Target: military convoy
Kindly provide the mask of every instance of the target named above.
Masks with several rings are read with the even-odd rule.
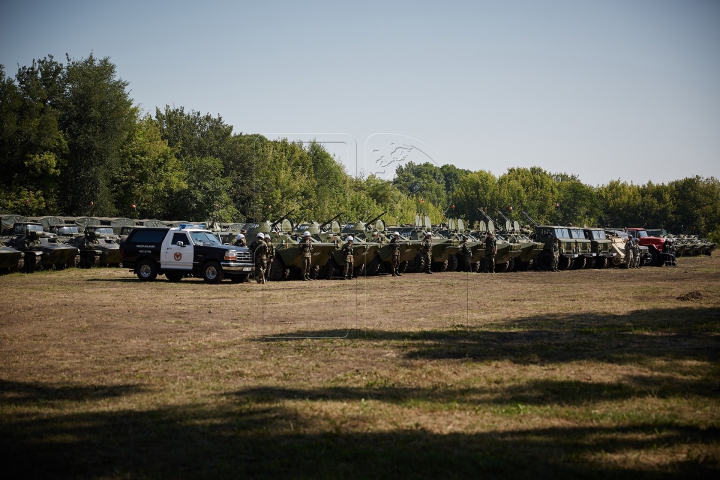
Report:
[[[433,227],[428,217],[417,215],[413,225],[388,226],[379,216],[370,220],[340,224],[341,213],[323,223],[311,222],[296,225],[288,219],[289,212],[273,222],[213,224],[208,230],[224,245],[234,244],[237,235],[243,231],[250,241],[257,233],[270,234],[276,252],[267,278],[274,281],[300,278],[302,265],[299,244],[303,234],[308,231],[313,245],[310,278],[329,279],[342,275],[346,263],[341,248],[351,235],[354,240],[353,264],[355,276],[370,276],[391,272],[392,253],[389,243],[394,234],[398,232],[401,251],[399,272],[423,272],[426,268],[426,257],[419,251],[422,241],[429,232],[433,243],[430,268],[435,272],[458,271],[478,272],[484,270],[486,236],[491,232],[496,239],[495,272],[505,272],[550,269],[553,257],[552,244],[559,240],[559,269],[601,268],[625,266],[625,242],[628,237],[638,242],[643,265],[662,265],[671,257],[687,255],[711,254],[716,247],[714,243],[689,235],[669,235],[663,230],[650,231],[638,228],[608,229],[539,224],[523,212],[533,226],[522,228],[498,211],[505,224],[502,229],[483,211],[486,221],[477,222],[475,230],[467,229],[461,219],[449,219],[446,225]],[[152,219],[140,220],[121,218],[51,216],[28,218],[18,215],[3,215],[0,242],[0,272],[24,271],[29,272],[39,269],[61,269],[71,266],[86,268],[105,266],[122,266],[122,245],[133,230],[151,228],[177,228],[185,222],[169,222]],[[460,251],[465,236],[471,253],[470,262]]]

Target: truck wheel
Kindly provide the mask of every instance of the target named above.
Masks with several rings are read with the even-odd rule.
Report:
[[[458,257],[455,253],[454,255],[450,255],[448,259],[448,264],[447,271],[453,272],[458,270],[459,261]]]
[[[413,272],[416,273],[422,273],[425,269],[425,255],[419,252],[416,256],[415,258]]]
[[[323,267],[318,276],[318,278],[322,279],[329,280],[333,277],[335,266],[335,261],[331,257],[326,263]]]
[[[651,250],[650,249],[651,260],[650,265],[653,266],[658,266],[661,264],[657,262],[661,261],[660,260],[659,256],[655,251]]]
[[[369,276],[375,276],[379,274],[380,268],[381,265],[379,256],[376,255],[367,265],[366,268],[366,274]]]
[[[547,251],[543,251],[537,258],[537,264],[540,270],[550,270],[552,265],[552,260],[553,254]]]
[[[218,263],[214,261],[210,261],[203,265],[201,273],[203,280],[207,283],[213,284],[218,283],[222,280],[224,275],[222,269]]]
[[[354,266],[353,273],[353,277],[358,277],[365,276],[366,274],[366,269],[364,264],[359,265],[361,266],[355,267]]]
[[[179,272],[166,272],[165,275],[167,279],[171,282],[180,282],[184,276],[184,274]]]
[[[137,265],[136,269],[137,275],[140,281],[152,281],[156,279],[157,275],[157,269],[154,262],[147,260],[143,260]]]
[[[607,257],[600,257],[602,258],[597,258],[594,264],[594,267],[598,269],[602,269],[607,267],[609,262]]]
[[[581,269],[585,268],[586,262],[586,257],[579,257],[575,259],[574,258],[573,267],[571,268],[577,269]]]
[[[594,257],[586,259],[586,261],[585,268],[589,269],[594,268],[595,262],[596,262],[596,258]]]
[[[449,262],[447,258],[446,260],[445,260],[441,262],[432,262],[431,266],[431,270],[437,272],[444,272],[447,270]]]
[[[559,262],[558,269],[563,270],[568,270],[572,268],[573,263],[573,259],[568,257],[560,256]]]

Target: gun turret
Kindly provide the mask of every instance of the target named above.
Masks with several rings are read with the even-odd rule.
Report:
[[[367,229],[371,229],[372,227],[373,222],[377,221],[379,219],[387,213],[387,211],[386,211],[381,214],[366,222],[365,221],[366,227]]]
[[[272,229],[274,228],[281,222],[296,210],[297,209],[291,209],[291,210],[287,212],[287,213],[281,216],[274,222],[272,222],[270,228]]]
[[[504,215],[500,210],[497,210],[497,212],[501,218],[502,218],[507,222],[513,223],[509,220],[509,218]]]
[[[534,227],[537,227],[538,225],[538,224],[527,212],[523,211],[523,215],[529,220]]]
[[[487,214],[483,209],[479,208],[478,209],[481,213],[489,222],[493,222],[494,223],[492,219]]]
[[[321,223],[318,228],[321,229],[332,223],[333,221],[337,219],[342,215],[345,213],[343,212],[341,212],[325,222]]]

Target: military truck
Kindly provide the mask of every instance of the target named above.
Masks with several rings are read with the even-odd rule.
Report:
[[[136,275],[140,281],[154,281],[158,274],[164,274],[170,282],[177,282],[189,275],[202,278],[207,283],[219,283],[225,277],[229,277],[233,283],[246,282],[254,268],[251,252],[248,248],[222,245],[211,231],[190,225],[183,225],[177,228],[160,227],[136,228],[129,234],[121,250],[122,264]]]
[[[115,235],[111,226],[105,226],[86,224],[83,228],[84,231],[82,235],[72,237],[68,240],[68,244],[77,247],[80,253],[80,258],[78,266],[81,268],[90,268],[94,266],[120,266],[121,261],[120,246],[120,241],[119,236]]]
[[[604,230],[599,228],[583,228],[583,232],[587,240],[590,241],[591,251],[595,254],[593,259],[588,259],[587,268],[606,268],[613,265],[612,259],[619,254],[615,251],[613,251],[611,240],[607,238]]]
[[[592,242],[586,238],[584,230],[581,228],[570,226],[567,229],[571,238],[575,239],[576,249],[578,256],[574,261],[572,267],[577,269],[588,268],[592,268],[594,265],[597,253],[592,250]]]

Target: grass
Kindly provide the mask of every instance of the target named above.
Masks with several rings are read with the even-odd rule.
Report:
[[[556,274],[531,272],[489,276],[453,273],[372,278],[356,282],[328,281],[208,286],[198,281],[139,283],[124,269],[70,270],[39,275],[11,274],[0,279],[0,442],[8,478],[339,478],[544,478],[548,477],[717,478],[720,465],[720,261],[715,257],[682,258],[680,268],[645,268],[638,270],[573,271]],[[675,297],[697,289],[703,300],[682,302]]]

